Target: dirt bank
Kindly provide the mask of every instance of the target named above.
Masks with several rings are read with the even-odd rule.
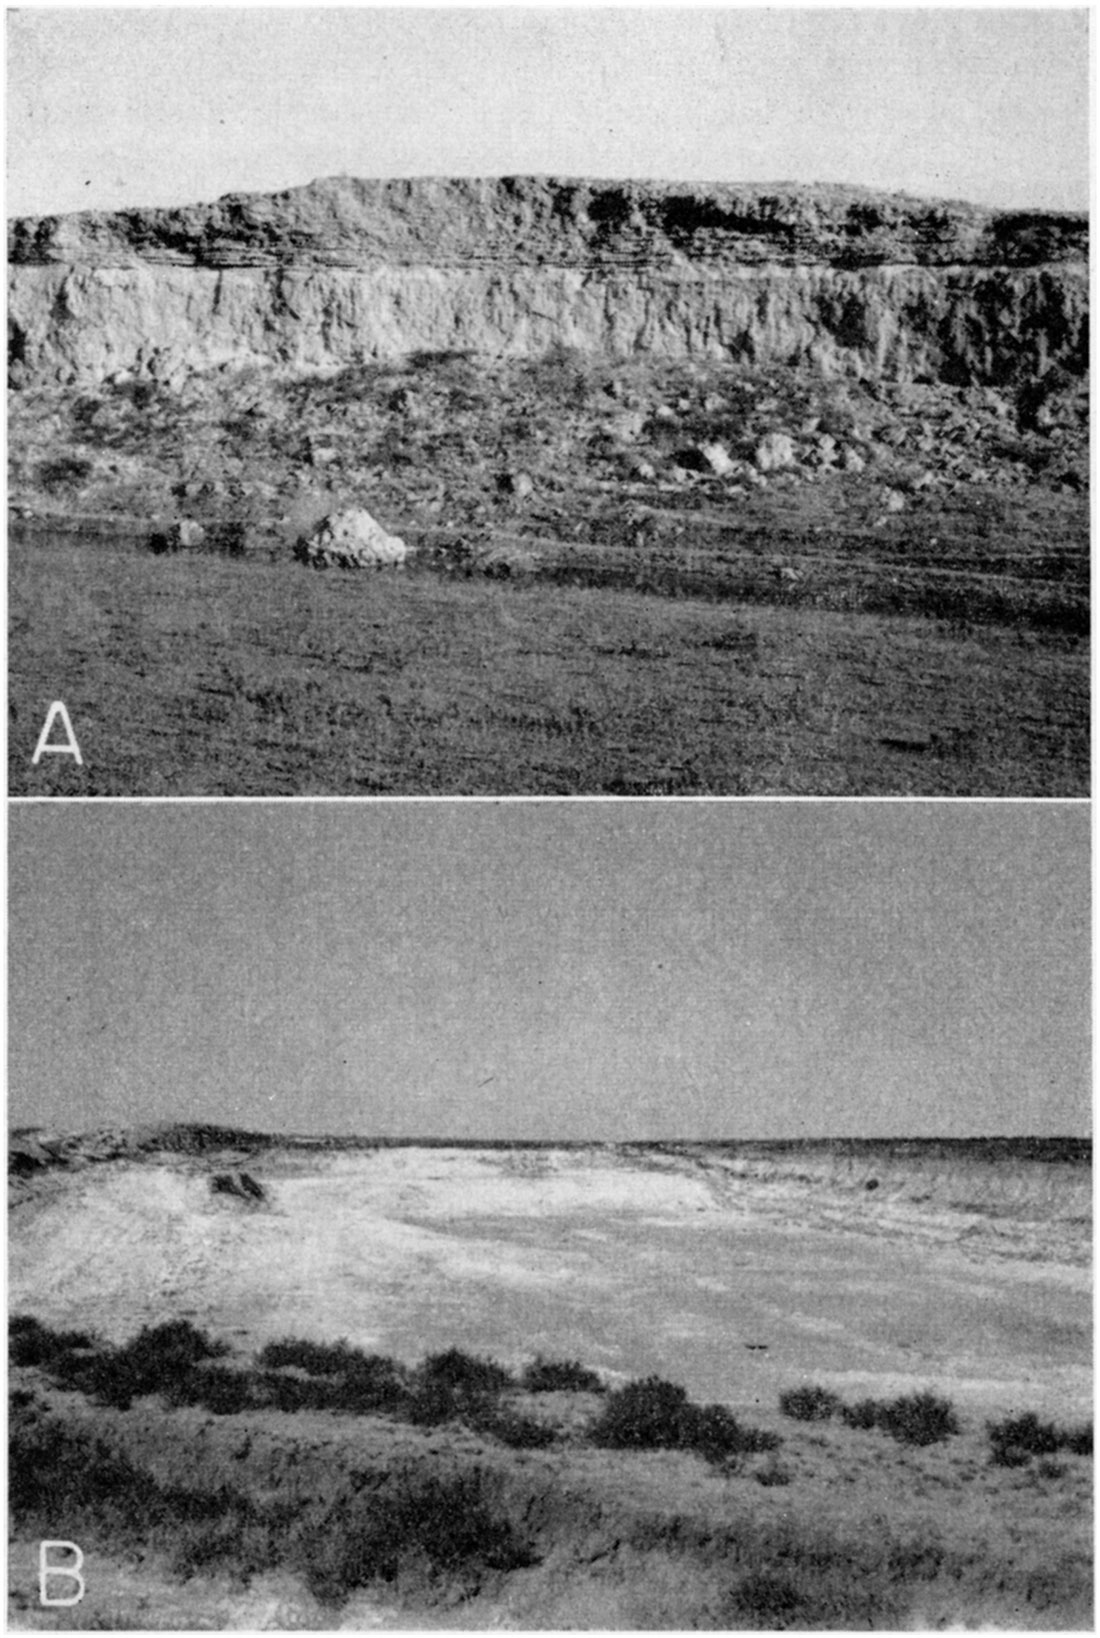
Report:
[[[19,220],[9,226],[9,327],[13,385],[94,382],[128,373],[176,384],[190,373],[254,363],[289,372],[336,368],[428,349],[531,356],[561,345],[612,356],[699,357],[759,365],[796,364],[877,379],[1007,383],[1044,374],[1055,362],[1079,374],[1087,367],[1087,224],[1082,216],[993,213],[967,205],[874,194],[862,189],[716,186],[527,178],[382,182],[335,178],[276,195],[242,195],[184,209]]]

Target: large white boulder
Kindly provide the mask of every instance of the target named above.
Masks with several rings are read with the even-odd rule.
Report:
[[[389,534],[365,509],[351,509],[324,516],[308,535],[300,538],[295,549],[295,556],[301,561],[316,567],[378,568],[403,564],[408,556],[408,547],[402,538]]]
[[[788,434],[778,431],[772,431],[763,437],[756,448],[755,457],[757,467],[762,472],[777,471],[792,468],[796,463],[796,454],[793,440]]]

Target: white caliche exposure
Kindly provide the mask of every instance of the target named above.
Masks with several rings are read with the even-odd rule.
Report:
[[[193,372],[252,363],[292,374],[440,349],[528,357],[560,345],[622,358],[635,354],[800,365],[873,378],[973,381],[1043,373],[1053,362],[1081,372],[1087,363],[1087,221],[1083,215],[1016,215],[859,189],[522,179],[365,181],[339,177],[275,195],[241,195],[182,209],[17,220],[9,231],[9,334],[13,386],[139,376],[172,383]]]

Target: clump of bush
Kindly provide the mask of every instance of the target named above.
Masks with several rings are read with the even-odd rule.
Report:
[[[683,1437],[683,1445],[713,1463],[720,1464],[742,1456],[774,1451],[782,1444],[779,1434],[742,1425],[727,1407],[719,1404],[701,1406],[688,1405]]]
[[[465,1418],[477,1431],[486,1433],[511,1448],[524,1449],[544,1448],[557,1442],[557,1434],[551,1426],[519,1412],[508,1406],[501,1406],[490,1402],[487,1406],[479,1408]]]
[[[98,1345],[89,1334],[75,1330],[56,1332],[45,1326],[31,1315],[13,1315],[9,1321],[9,1356],[11,1365],[49,1367],[70,1352],[92,1350]]]
[[[1035,1413],[1029,1412],[1014,1418],[1006,1418],[999,1422],[987,1424],[994,1464],[1008,1467],[1023,1466],[1034,1457],[1048,1457],[1060,1450],[1083,1456],[1091,1456],[1093,1449],[1093,1432],[1091,1423],[1074,1428],[1060,1428],[1056,1424],[1042,1422]]]
[[[63,1387],[75,1389],[116,1408],[127,1409],[135,1397],[161,1392],[174,1403],[195,1402],[200,1396],[195,1392],[198,1364],[225,1356],[229,1347],[182,1319],[144,1328],[125,1346],[113,1348],[80,1331],[53,1331],[30,1316],[14,1316],[9,1327],[9,1349],[13,1364],[38,1365]]]
[[[487,1574],[529,1566],[534,1560],[529,1544],[496,1509],[476,1469],[468,1474],[399,1473],[381,1490],[367,1497],[361,1493],[341,1495],[300,1542],[300,1555],[310,1590],[322,1603],[339,1603],[352,1591],[376,1580],[393,1581],[401,1571],[414,1565],[431,1579],[446,1578],[462,1596],[473,1594]]]
[[[601,1415],[589,1431],[590,1440],[601,1447],[619,1449],[678,1449],[691,1451],[718,1465],[740,1456],[775,1449],[781,1442],[776,1434],[742,1426],[728,1409],[720,1405],[693,1405],[683,1387],[654,1376],[630,1382],[610,1395]]]
[[[512,1384],[510,1373],[495,1360],[476,1357],[454,1347],[444,1352],[427,1356],[420,1367],[420,1376],[425,1383],[440,1384],[458,1392],[473,1393],[497,1393]]]
[[[850,1404],[841,1404],[839,1413],[846,1426],[857,1429],[870,1430],[878,1426],[881,1406],[881,1402],[869,1397]]]
[[[942,1441],[958,1433],[959,1427],[954,1409],[950,1402],[929,1392],[923,1392],[882,1402],[877,1425],[885,1432],[900,1442],[920,1446],[925,1446]]]
[[[818,1385],[806,1384],[780,1393],[779,1406],[782,1414],[793,1419],[804,1421],[821,1421],[830,1419],[841,1409],[841,1401],[838,1395]]]
[[[688,1396],[683,1387],[652,1375],[644,1379],[631,1381],[611,1394],[600,1416],[590,1430],[589,1437],[593,1443],[608,1448],[631,1449],[679,1448],[686,1419]]]
[[[522,1385],[527,1391],[537,1393],[558,1391],[603,1393],[606,1387],[598,1374],[578,1361],[555,1361],[545,1359],[540,1355],[525,1368],[521,1379]]]
[[[305,1339],[285,1338],[265,1345],[258,1355],[260,1365],[272,1369],[295,1367],[315,1376],[334,1376],[344,1374],[355,1356],[363,1357],[359,1350],[353,1350],[344,1338],[332,1344],[318,1343]]]
[[[927,1391],[888,1400],[863,1399],[849,1405],[844,1403],[835,1393],[816,1385],[806,1385],[781,1393],[779,1402],[782,1413],[795,1419],[807,1421],[827,1420],[838,1415],[847,1427],[869,1430],[877,1428],[900,1442],[921,1446],[941,1441],[959,1432],[956,1414],[950,1402]]]

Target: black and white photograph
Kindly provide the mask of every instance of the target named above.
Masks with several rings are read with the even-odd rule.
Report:
[[[13,1629],[1092,1630],[1088,806],[1081,804],[412,803],[408,804],[16,804],[11,819],[11,1615]]]
[[[1088,792],[1088,11],[1075,9],[29,7],[8,17],[10,793],[37,796],[1086,796]]]
[[[1091,1632],[1094,1627],[1089,247],[1091,14],[1084,6],[214,5],[17,6],[5,16],[8,259],[7,582],[8,1631]]]

